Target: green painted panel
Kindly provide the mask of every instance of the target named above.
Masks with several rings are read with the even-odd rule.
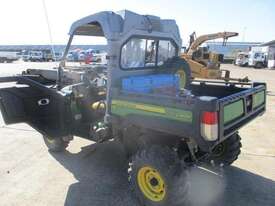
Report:
[[[135,114],[147,116],[161,117],[162,118],[168,119],[185,122],[191,123],[193,118],[192,112],[190,111],[178,109],[159,106],[155,105],[132,102],[121,100],[112,100],[112,104],[111,108],[112,114],[115,114],[121,116],[126,116],[131,114]]]
[[[242,116],[244,113],[244,105],[243,100],[240,100],[225,106],[224,109],[224,124],[225,124],[237,118]]]
[[[266,92],[262,91],[260,92],[259,92],[253,95],[253,108],[255,108],[263,104],[265,100],[265,93]]]

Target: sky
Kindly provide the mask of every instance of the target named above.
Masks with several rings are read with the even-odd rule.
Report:
[[[161,0],[135,0],[137,1],[118,0],[45,0],[52,36],[52,42],[55,44],[66,44],[68,37],[68,33],[70,26],[74,21],[91,14],[102,11],[115,11],[127,9],[142,14],[149,14],[159,16],[165,19],[175,19],[180,29],[182,39],[184,43],[188,42],[189,35],[194,31],[199,35],[224,31],[230,31],[239,32],[240,36],[229,40],[231,41],[267,42],[275,39],[275,0],[240,0],[236,1],[224,0],[171,0],[167,1]],[[1,4],[0,11],[0,45],[17,44],[51,44],[43,4],[43,0],[0,0]],[[92,39],[86,44],[100,44],[106,42],[101,39]]]

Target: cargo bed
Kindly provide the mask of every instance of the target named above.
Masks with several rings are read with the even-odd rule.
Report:
[[[186,137],[194,137],[199,144],[206,151],[236,132],[242,127],[258,116],[264,113],[266,101],[265,94],[267,86],[263,83],[256,83],[247,84],[218,82],[204,81],[194,81],[191,86],[191,94],[174,97],[165,95],[129,93],[117,91],[118,95],[112,102],[112,114],[117,117],[112,120],[118,122],[122,121],[131,124],[138,125],[145,128],[157,130],[179,136]],[[201,116],[203,112],[218,112],[218,139],[215,141],[205,141],[201,135]]]

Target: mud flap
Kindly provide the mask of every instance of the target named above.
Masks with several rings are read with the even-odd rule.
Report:
[[[19,76],[15,77],[6,77],[0,78],[0,83],[5,83],[9,82],[8,86],[0,88],[0,107],[5,124],[10,124],[24,122],[28,124],[41,133],[53,137],[59,137],[68,135],[70,133],[69,128],[71,118],[70,117],[69,97],[53,89],[39,83],[32,79],[25,76]]]

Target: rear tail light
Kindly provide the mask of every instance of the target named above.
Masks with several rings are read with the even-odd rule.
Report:
[[[203,112],[201,118],[201,134],[205,140],[210,141],[214,141],[218,139],[218,113],[216,112]]]

